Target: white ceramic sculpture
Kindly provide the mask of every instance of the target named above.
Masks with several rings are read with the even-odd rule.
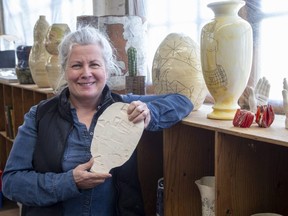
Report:
[[[124,164],[130,157],[134,151],[142,135],[144,128],[144,121],[135,124],[128,120],[127,109],[129,104],[118,102],[108,107],[101,115],[98,119],[97,124],[94,130],[94,135],[92,140],[91,149],[91,153],[94,159],[94,163],[91,169],[92,172],[108,173],[112,168],[120,166]]]
[[[248,95],[248,99],[249,107],[251,112],[256,113],[257,109],[257,106],[267,105],[268,103],[269,96],[270,92],[270,84],[268,80],[264,77],[260,78],[262,79],[259,79],[256,85],[255,89],[251,87],[249,87],[247,88],[249,96]]]

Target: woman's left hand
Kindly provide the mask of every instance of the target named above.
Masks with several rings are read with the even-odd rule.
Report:
[[[144,120],[144,127],[146,128],[151,120],[150,111],[147,106],[146,103],[144,103],[140,101],[134,101],[129,104],[127,111],[129,121],[131,121],[134,123],[141,122],[139,121]]]

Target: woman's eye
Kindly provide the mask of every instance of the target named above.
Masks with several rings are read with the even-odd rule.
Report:
[[[73,64],[72,67],[73,69],[77,69],[81,68],[81,65],[79,64]]]
[[[97,68],[101,67],[101,65],[97,63],[94,63],[90,64],[90,67],[93,68]]]

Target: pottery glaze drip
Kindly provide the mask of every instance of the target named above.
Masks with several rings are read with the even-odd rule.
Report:
[[[236,111],[239,107],[238,100],[245,89],[249,78],[252,64],[253,42],[252,29],[250,24],[239,16],[238,15],[239,9],[245,5],[244,1],[231,0],[211,3],[206,5],[214,12],[215,16],[213,20],[205,25],[202,29],[201,36],[201,64],[206,85],[215,102],[213,108],[213,112],[206,117],[213,119],[230,120],[233,119]]]

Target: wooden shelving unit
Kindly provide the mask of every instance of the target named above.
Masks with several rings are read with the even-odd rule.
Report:
[[[22,85],[18,83],[7,83],[0,80],[0,133],[0,169],[3,170],[9,153],[11,149],[13,142],[14,136],[11,136],[9,132],[10,124],[14,135],[17,133],[18,128],[23,122],[24,114],[29,110],[31,106],[36,104],[43,100],[54,96],[52,88],[38,88],[37,85]],[[12,112],[10,113],[12,118],[10,123],[7,122],[7,117],[5,111],[5,107],[9,106],[12,108]]]
[[[164,206],[165,216],[201,215],[201,200],[199,191],[194,181],[204,176],[214,175],[216,179],[216,197],[215,210],[217,216],[249,216],[255,213],[264,212],[273,212],[288,216],[287,196],[288,190],[288,130],[285,129],[285,116],[277,115],[275,120],[270,128],[261,128],[254,124],[249,128],[237,128],[232,125],[232,121],[224,121],[207,119],[207,113],[212,111],[211,106],[202,106],[200,110],[194,111],[180,123],[164,131],[164,151],[163,155],[164,165]]]
[[[288,132],[285,128],[285,116],[278,115],[270,128],[263,128],[253,125],[249,128],[237,128],[232,126],[232,121],[223,121],[207,119],[207,114],[212,110],[210,106],[203,105],[200,110],[193,112],[181,122],[170,128],[164,130],[163,156],[162,152],[162,135],[153,133],[143,136],[139,144],[138,157],[139,174],[148,215],[155,214],[157,181],[162,175],[162,166],[164,175],[164,209],[165,216],[201,215],[201,208],[200,193],[194,181],[204,176],[214,175],[216,179],[216,216],[247,216],[259,212],[273,212],[288,216],[288,207],[286,203],[286,195],[288,191]],[[54,95],[51,88],[39,88],[35,85],[23,85],[16,83],[7,83],[0,81],[0,170],[4,168],[9,153],[13,143],[13,137],[7,137],[7,124],[5,114],[5,106],[10,105],[13,109],[13,130],[16,135],[18,127],[23,123],[24,114],[35,104]]]

